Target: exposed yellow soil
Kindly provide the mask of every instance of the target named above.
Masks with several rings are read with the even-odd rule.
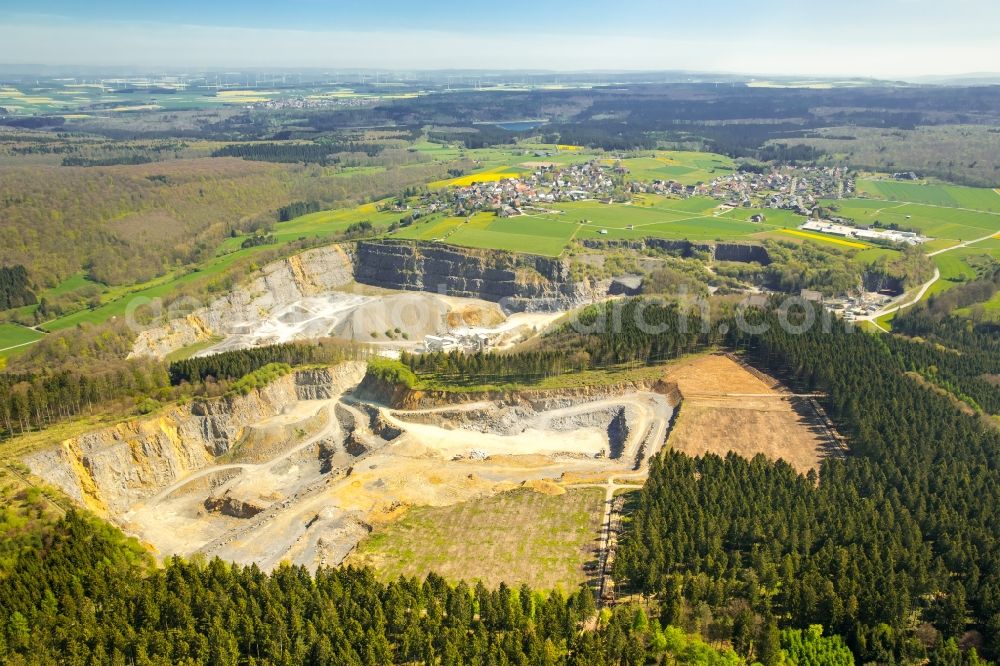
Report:
[[[748,459],[759,453],[773,460],[782,459],[802,473],[818,467],[822,458],[828,455],[830,446],[824,430],[816,423],[810,407],[804,399],[792,398],[771,388],[777,382],[766,382],[726,356],[712,355],[690,360],[668,370],[664,378],[678,384],[684,399],[668,443],[673,449],[695,456],[711,453],[723,456],[732,451]]]
[[[708,355],[698,357],[669,366],[664,376],[665,381],[677,383],[684,397],[690,394],[709,394],[745,393],[752,394],[775,393],[772,389],[773,384],[766,384],[727,356],[719,355]]]

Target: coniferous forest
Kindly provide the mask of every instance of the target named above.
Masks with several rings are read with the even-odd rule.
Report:
[[[528,588],[488,590],[481,585],[450,585],[434,574],[423,581],[403,579],[387,584],[378,582],[369,569],[320,569],[314,576],[302,568],[284,566],[267,575],[255,567],[237,567],[215,560],[207,563],[170,560],[163,569],[153,568],[139,545],[125,541],[112,529],[72,513],[43,533],[34,550],[23,548],[3,570],[0,585],[0,660],[12,664],[196,664],[378,665],[398,663],[487,664],[642,664],[658,659],[677,664],[737,665],[741,661],[733,651],[716,649],[673,628],[662,628],[639,608],[627,607],[601,614],[589,631],[582,630],[585,622],[593,623],[596,609],[590,589],[543,595]],[[820,639],[812,649],[827,649]]]
[[[626,362],[656,362],[720,343],[798,390],[825,393],[824,405],[852,446],[849,455],[826,459],[818,473],[800,474],[782,461],[710,456],[695,459],[669,450],[652,461],[648,482],[630,505],[614,569],[621,593],[640,602],[595,614],[593,593],[585,589],[568,594],[449,585],[437,577],[380,584],[369,571],[281,568],[272,574],[211,562],[169,562],[159,570],[112,532],[75,514],[33,539],[33,548],[6,554],[0,579],[0,649],[10,663],[43,663],[58,656],[68,663],[568,663],[579,664],[703,663],[820,664],[885,663],[978,664],[1000,652],[1000,433],[985,420],[993,404],[980,397],[982,413],[960,409],[943,385],[972,387],[973,365],[996,363],[990,347],[981,359],[945,363],[925,341],[881,338],[834,326],[795,333],[783,331],[774,312],[751,310],[750,324],[768,324],[765,333],[742,333],[734,320],[728,332],[640,331],[632,315],[641,307],[645,321],[681,325],[677,306],[632,300],[618,329],[561,330],[547,340],[547,352],[457,360],[444,355],[406,359],[406,372],[485,372],[517,375]],[[290,350],[274,349],[177,364],[175,381],[244,374]],[[620,304],[590,312],[591,324]],[[943,326],[940,339],[966,339]]]
[[[698,461],[670,452],[654,462],[615,567],[633,591],[654,595],[662,601],[661,621],[676,622],[697,608],[707,609],[721,632],[732,636],[739,650],[753,654],[752,637],[739,637],[750,616],[799,629],[816,622],[843,636],[858,661],[888,663],[929,659],[934,663],[958,663],[954,646],[964,636],[983,637],[982,652],[994,658],[1000,649],[1000,469],[1000,432],[976,415],[964,414],[945,396],[904,373],[925,360],[924,343],[886,340],[837,327],[826,333],[818,327],[799,335],[782,331],[773,315],[760,315],[770,330],[761,335],[730,333],[727,343],[745,352],[753,364],[807,391],[827,391],[826,408],[851,443],[851,456],[825,460],[817,478],[798,476],[785,463],[709,456]]]

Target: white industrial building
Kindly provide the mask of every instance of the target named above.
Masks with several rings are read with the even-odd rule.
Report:
[[[822,220],[810,220],[799,227],[800,230],[813,231],[850,238],[856,238],[862,240],[878,241],[909,244],[914,245],[925,243],[932,239],[913,232],[886,229],[858,228]]]

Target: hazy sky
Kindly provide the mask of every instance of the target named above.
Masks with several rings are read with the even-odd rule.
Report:
[[[640,0],[553,2],[549,0],[504,0],[498,3],[404,0],[289,0],[283,1],[233,0],[0,0],[0,64],[95,65],[153,67],[295,67],[420,69],[681,69],[759,74],[849,75],[894,77],[1000,71],[1000,2],[994,0],[717,0],[710,1]]]

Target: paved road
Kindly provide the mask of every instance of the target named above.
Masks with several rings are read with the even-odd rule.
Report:
[[[870,315],[858,316],[855,321],[870,321],[883,332],[890,332],[878,323],[877,319],[888,314],[910,307],[921,301],[928,291],[941,277],[940,271],[936,266],[933,277],[922,285],[918,290],[915,296],[902,303],[897,302]],[[953,246],[927,253],[926,257],[933,257],[943,253],[966,247],[992,238],[997,235],[994,233],[983,237],[963,242]]]

